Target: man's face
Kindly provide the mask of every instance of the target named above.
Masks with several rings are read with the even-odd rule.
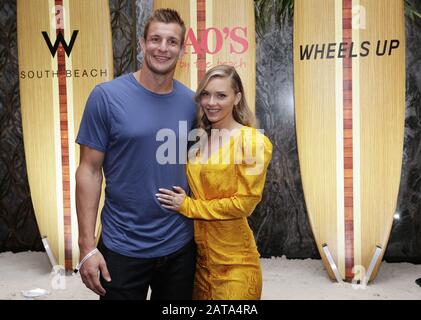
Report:
[[[175,68],[178,60],[182,55],[181,40],[181,33],[182,31],[181,26],[175,23],[164,23],[155,21],[150,24],[146,40],[142,38],[141,41],[141,45],[144,55],[144,62],[149,69],[154,73],[164,75],[171,73]]]

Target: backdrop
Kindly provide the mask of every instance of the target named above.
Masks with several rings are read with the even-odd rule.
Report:
[[[261,126],[273,142],[274,148],[273,159],[269,168],[263,199],[249,220],[255,235],[260,253],[264,257],[284,255],[289,258],[319,258],[308,221],[300,177],[295,131],[293,90],[292,39],[292,18],[276,19],[274,14],[264,17],[268,27],[257,35],[257,76],[256,113]],[[10,251],[43,250],[41,241],[32,206],[26,172],[20,112],[16,28],[16,0],[0,0],[0,251]],[[404,153],[401,182],[397,208],[400,218],[395,219],[385,257],[386,261],[404,261],[421,263],[421,19],[406,18],[407,85]],[[143,22],[151,11],[153,0],[110,0],[113,39],[115,76],[134,71],[142,64],[142,55],[139,51],[138,40],[143,30]],[[421,2],[416,0],[406,1],[421,12]]]

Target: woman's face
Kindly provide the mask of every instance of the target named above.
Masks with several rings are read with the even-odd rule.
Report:
[[[211,79],[201,93],[200,102],[201,107],[207,118],[212,124],[213,127],[225,128],[229,128],[235,121],[233,117],[233,107],[241,100],[241,93],[235,93],[231,85],[231,80],[227,78],[216,77]]]

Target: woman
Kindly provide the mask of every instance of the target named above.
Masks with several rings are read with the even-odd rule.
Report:
[[[183,189],[176,187],[172,190],[161,188],[157,196],[163,207],[180,213],[194,220],[195,236],[198,252],[193,299],[261,299],[262,278],[258,252],[252,232],[248,224],[247,219],[261,199],[266,177],[266,172],[272,153],[272,145],[268,138],[253,127],[253,115],[247,105],[241,79],[233,67],[221,65],[209,70],[199,85],[195,98],[199,108],[198,117],[198,127],[203,130],[199,142],[190,149],[187,167],[187,175],[193,197],[188,197]]]

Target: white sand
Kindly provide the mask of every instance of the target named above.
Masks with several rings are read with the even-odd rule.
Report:
[[[270,300],[297,299],[308,299],[321,300],[326,299],[355,300],[390,299],[421,300],[421,288],[415,284],[414,279],[421,277],[421,265],[415,265],[407,263],[392,264],[383,262],[376,280],[364,289],[355,287],[351,284],[338,284],[329,280],[320,260],[288,260],[284,258],[273,258],[271,259],[262,259],[263,279],[263,290],[262,299]],[[98,300],[97,296],[85,287],[79,276],[62,276],[53,274],[46,254],[42,252],[26,252],[15,254],[8,252],[0,254],[0,299],[13,300],[27,299],[20,292],[38,288],[44,289],[50,292],[47,296],[35,298],[41,300],[58,300],[69,299]]]
[[[406,263],[389,263],[383,262],[375,280],[365,287],[346,283],[341,284],[333,282],[329,279],[323,266],[321,260],[288,260],[285,258],[274,258],[270,259],[262,259],[263,279],[263,290],[262,299],[271,300],[288,300],[292,299],[315,300],[388,300],[421,300],[421,288],[415,283],[415,279],[421,277],[421,265],[417,265]]]

